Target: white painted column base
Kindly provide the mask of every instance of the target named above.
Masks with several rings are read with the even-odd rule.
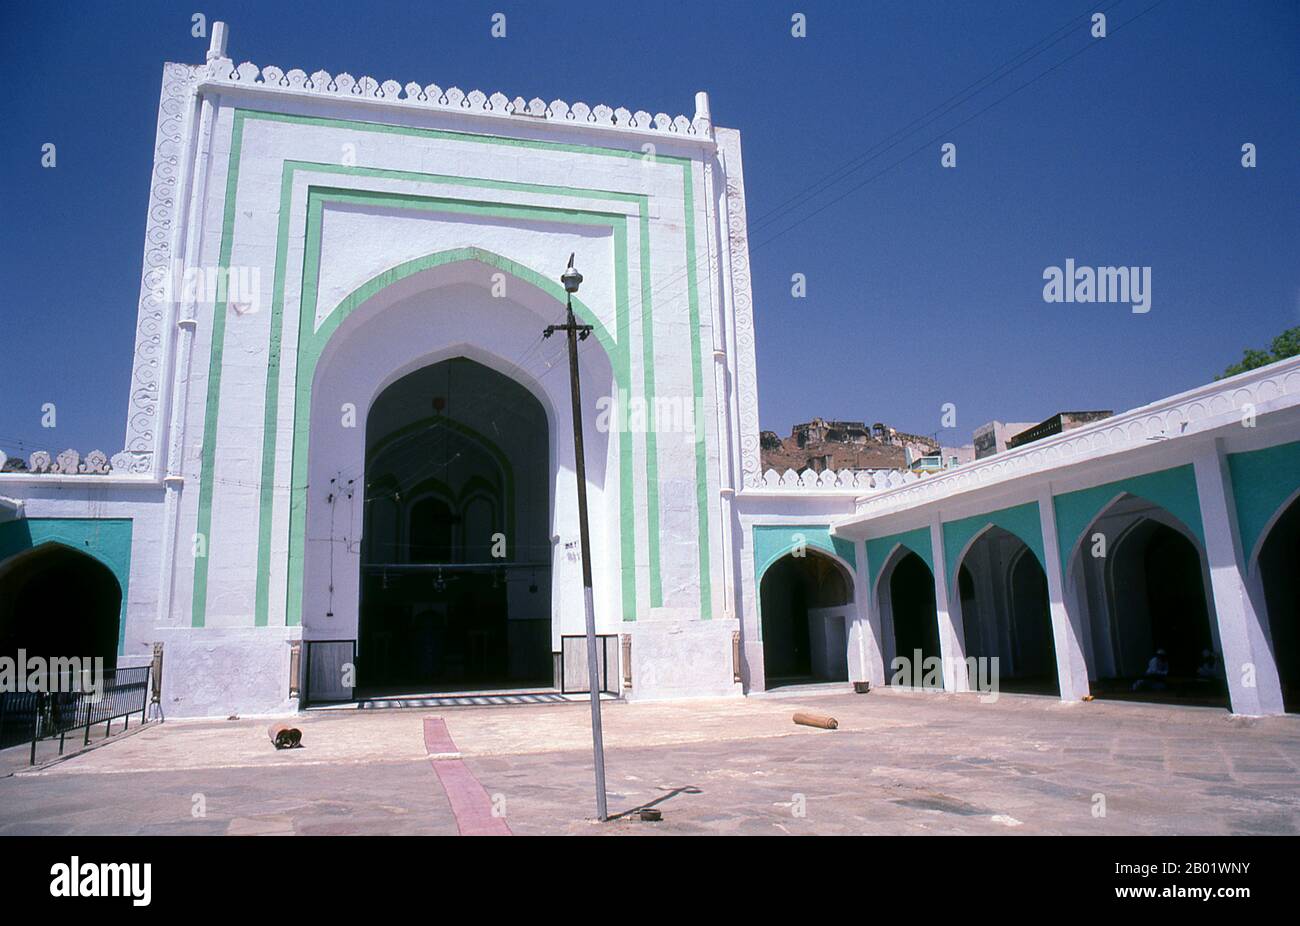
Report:
[[[1216,439],[1197,454],[1194,464],[1215,613],[1218,624],[1224,667],[1234,713],[1253,715],[1282,714],[1284,710],[1279,675],[1271,652],[1263,605],[1252,598],[1245,580],[1246,572],[1239,536],[1233,492],[1221,439]]]
[[[947,584],[946,563],[940,515],[936,510],[930,525],[932,554],[934,563],[933,573],[940,649],[944,689],[950,692],[970,691],[969,678],[965,661],[965,650],[961,615],[952,611]],[[914,669],[919,678],[919,667]]]
[[[848,635],[850,681],[868,681],[874,687],[886,685],[881,624],[878,605],[870,591],[868,580],[870,573],[865,541],[860,540],[855,543],[855,555],[858,566],[854,576],[854,594],[856,605],[856,617]]]
[[[1048,594],[1060,698],[1066,701],[1080,701],[1090,693],[1086,661],[1079,622],[1083,615],[1072,615],[1066,605],[1063,576],[1051,486],[1046,486],[1039,492],[1038,501]]]

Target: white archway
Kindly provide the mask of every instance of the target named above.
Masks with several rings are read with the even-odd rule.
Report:
[[[849,674],[848,651],[849,629],[856,614],[853,569],[844,559],[833,552],[809,544],[799,556],[789,550],[769,562],[758,577],[759,623],[763,648],[765,689],[806,681],[847,681]]]
[[[951,606],[961,617],[965,657],[998,658],[998,683],[1006,690],[1060,694],[1045,570],[1037,555],[1020,536],[990,522],[973,536],[961,549],[951,584]]]
[[[1226,703],[1226,689],[1209,680],[1197,680],[1197,670],[1201,649],[1221,653],[1207,558],[1203,543],[1188,526],[1162,506],[1143,497],[1125,492],[1117,494],[1100,510],[1077,539],[1066,565],[1066,591],[1079,615],[1089,678],[1096,696],[1173,698],[1186,697],[1201,703]],[[1194,587],[1165,590],[1189,596],[1185,629],[1166,641],[1171,633],[1151,610],[1150,593],[1160,593],[1162,586],[1147,587],[1149,545],[1160,537],[1163,530],[1169,538],[1176,537],[1196,554]],[[1171,667],[1170,683],[1140,681],[1156,648],[1178,648],[1178,665]]]
[[[414,273],[375,293],[340,322],[320,356],[312,380],[304,522],[302,619],[307,639],[353,639],[357,638],[362,505],[356,503],[357,488],[363,484],[367,417],[376,397],[402,377],[440,361],[463,357],[508,377],[534,396],[545,411],[548,429],[552,584],[552,649],[558,651],[560,634],[582,632],[581,583],[576,554],[577,527],[569,388],[563,340],[542,341],[541,329],[559,318],[563,308],[551,294],[512,276],[508,299],[492,295],[491,280],[501,270],[477,260],[462,260]],[[606,633],[619,623],[619,523],[618,434],[588,430],[586,447],[591,526],[597,576],[597,619]],[[594,337],[579,355],[584,400],[593,405],[598,396],[614,394],[615,379],[611,360]],[[341,409],[353,409],[353,426],[341,425]]]
[[[902,543],[896,543],[887,555],[871,592],[880,616],[881,651],[886,682],[895,677],[894,662],[901,657],[914,662],[915,650],[919,648],[923,655],[923,662],[931,657],[940,658],[938,617],[933,570],[919,553]],[[899,621],[896,614],[900,601],[896,601],[895,576],[899,566],[906,561],[908,565],[908,589],[911,595],[901,602],[905,607],[904,621]],[[921,679],[924,664],[912,666],[912,679]],[[919,568],[925,568],[929,583],[924,582]],[[928,600],[921,585],[928,587]]]

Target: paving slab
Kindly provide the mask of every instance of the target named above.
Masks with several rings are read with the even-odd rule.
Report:
[[[973,696],[884,691],[864,695],[824,693],[657,703],[610,703],[604,713],[611,822],[595,824],[588,707],[584,704],[479,707],[439,711],[456,754],[516,835],[789,834],[1300,834],[1300,717],[1244,719],[1219,711],[1117,703],[1065,704],[1047,699],[1007,695],[988,705]],[[427,710],[310,713],[294,719],[303,728],[303,749],[276,751],[266,734],[267,720],[168,722],[44,769],[0,779],[0,833],[393,834],[455,835],[459,827],[424,741]],[[834,732],[796,725],[790,719],[797,709],[833,714],[841,725]],[[662,822],[642,822],[636,810],[651,806],[663,812]]]

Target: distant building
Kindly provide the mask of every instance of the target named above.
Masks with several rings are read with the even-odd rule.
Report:
[[[807,422],[794,425],[789,436],[782,438],[772,431],[761,431],[759,442],[764,470],[820,473],[826,471],[908,470],[908,460],[940,452],[939,446],[932,438],[900,432],[882,423],[867,426],[863,421],[837,420],[816,417]]]
[[[908,467],[909,471],[917,473],[932,473],[945,471],[975,460],[975,449],[973,445],[966,445],[961,447],[943,447],[938,450],[918,455],[907,447]]]
[[[1006,423],[994,420],[982,425],[973,432],[974,455],[976,459],[982,459],[1007,450],[1008,439],[1034,426],[1032,422],[1024,422]]]
[[[1052,416],[1036,425],[1017,433],[1006,442],[1006,449],[1012,449],[1054,435],[1069,431],[1112,416],[1114,411],[1105,410],[1103,411],[1086,411],[1062,412]]]
[[[863,421],[838,421],[815,418],[810,422],[795,425],[792,432],[800,448],[812,443],[828,442],[859,445],[864,444],[873,437]]]
[[[949,461],[949,469],[953,466],[966,464],[972,462],[976,459],[974,443],[955,447],[942,447],[942,453],[945,459]]]

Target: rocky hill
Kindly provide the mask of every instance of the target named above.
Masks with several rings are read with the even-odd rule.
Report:
[[[906,448],[911,447],[914,457],[937,451],[939,447],[931,438],[899,432],[879,422],[869,427],[862,421],[842,421],[816,418],[809,422],[795,425],[789,437],[782,438],[772,431],[761,431],[762,468],[783,472],[790,469],[800,472],[807,469],[818,471],[829,469],[906,469]]]

